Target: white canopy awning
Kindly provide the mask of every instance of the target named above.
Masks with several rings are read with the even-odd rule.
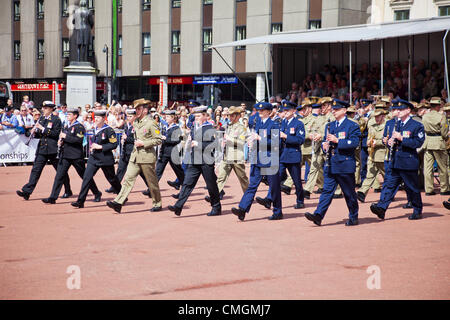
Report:
[[[450,29],[450,17],[435,17],[426,19],[412,20],[375,24],[358,25],[310,30],[305,30],[286,32],[246,39],[212,46],[212,48],[216,48],[242,46],[260,44],[278,44],[311,43],[331,43],[352,42],[367,41],[398,37],[444,31]]]

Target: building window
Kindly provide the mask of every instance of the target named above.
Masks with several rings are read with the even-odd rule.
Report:
[[[246,0],[236,0],[236,2],[244,2],[248,0]]]
[[[14,60],[20,60],[21,56],[21,50],[20,41],[14,41]]]
[[[118,55],[121,56],[122,56],[122,35],[119,35],[118,40]]]
[[[63,38],[62,41],[62,57],[65,58],[69,58],[70,54],[70,46],[69,39],[67,38]]]
[[[151,10],[151,0],[142,0],[142,10],[146,11],[147,10]]]
[[[118,13],[122,13],[122,0],[118,0],[117,5],[117,7]]]
[[[203,29],[203,51],[211,51],[210,45],[211,47],[212,43],[212,29],[208,28],[209,29]]]
[[[88,57],[93,57],[94,55],[95,46],[94,45],[95,41],[94,43],[95,37],[93,36],[91,36],[91,38],[90,42],[88,46]]]
[[[309,23],[309,29],[320,29],[321,27],[321,20],[310,20]]]
[[[37,52],[38,56],[38,60],[40,60],[44,59],[44,40],[40,39],[39,41],[38,39],[38,48]]]
[[[246,26],[238,26],[236,27],[236,31],[235,40],[237,41],[246,39]],[[245,46],[237,46],[236,48],[237,50],[241,50],[245,49]]]
[[[172,0],[172,8],[180,8],[181,6],[181,0]]]
[[[172,53],[180,53],[180,31],[172,31]]]
[[[213,0],[203,0],[203,5],[212,5],[213,4]]]
[[[142,38],[143,43],[142,45],[143,51],[143,55],[147,55],[151,53],[151,38],[150,33],[143,33]]]
[[[37,19],[44,19],[44,0],[38,0],[37,3]]]
[[[409,15],[410,11],[408,10],[398,10],[394,11],[394,20],[396,21],[409,20]]]
[[[69,16],[68,11],[68,0],[61,0],[61,16],[63,17],[67,17]]]
[[[440,6],[439,9],[439,16],[449,16],[450,14],[450,6]]]
[[[94,11],[95,9],[95,7],[94,0],[88,0],[87,2],[87,6],[89,10]]]
[[[273,23],[271,27],[271,33],[273,34],[277,33],[282,32],[282,23]]]
[[[14,1],[14,21],[20,21],[20,1]]]

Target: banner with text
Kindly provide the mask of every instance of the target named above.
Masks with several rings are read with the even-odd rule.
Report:
[[[30,162],[34,162],[35,158],[35,154],[39,140],[37,139],[32,139],[27,147],[26,143],[28,139],[25,135],[19,134],[13,130],[0,130],[0,163],[13,163]]]

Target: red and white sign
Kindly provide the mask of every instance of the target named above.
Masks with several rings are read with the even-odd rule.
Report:
[[[34,84],[15,84],[11,85],[11,91],[52,91],[53,85],[51,84],[41,83],[38,83]]]
[[[168,85],[178,85],[189,84],[193,84],[193,77],[169,77],[168,80]],[[149,78],[148,83],[150,85],[159,85],[160,83],[160,78],[158,77],[152,77],[154,78]]]

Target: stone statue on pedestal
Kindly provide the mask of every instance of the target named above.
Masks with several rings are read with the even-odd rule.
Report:
[[[73,18],[72,23],[74,27],[74,35],[77,47],[77,62],[83,62],[87,61],[88,51],[88,47],[90,43],[91,39],[91,30],[94,24],[93,18],[91,13],[87,7],[86,0],[80,0],[80,6],[75,10]]]

